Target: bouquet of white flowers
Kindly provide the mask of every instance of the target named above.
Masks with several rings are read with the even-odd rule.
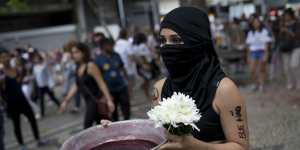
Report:
[[[156,106],[147,113],[150,119],[154,121],[157,127],[162,127],[162,126],[167,129],[169,133],[180,136],[185,135],[191,134],[192,130],[195,129],[199,131],[199,130],[195,124],[195,122],[199,121],[201,117],[199,110],[196,106],[195,101],[189,96],[185,95],[181,93],[174,92],[174,93],[171,97],[164,99]]]

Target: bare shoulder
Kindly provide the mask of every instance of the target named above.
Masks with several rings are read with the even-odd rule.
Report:
[[[231,79],[226,77],[227,78],[222,79],[219,86],[217,91],[219,95],[220,94],[231,94],[231,92],[238,92],[239,90],[237,86]]]
[[[238,88],[234,82],[230,79],[229,78],[226,78],[222,79],[218,88],[216,94],[215,98],[214,103],[216,106],[218,111],[223,110],[221,109],[232,107],[238,105],[244,105],[244,101]]]
[[[88,66],[87,71],[90,73],[94,72],[98,70],[98,68],[96,64],[92,62],[89,62],[87,66],[87,68]]]

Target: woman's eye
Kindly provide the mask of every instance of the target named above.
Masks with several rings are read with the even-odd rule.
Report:
[[[166,44],[166,39],[164,37],[160,37],[159,40],[159,41],[161,45]]]
[[[176,44],[182,44],[183,42],[183,40],[179,37],[175,37],[171,38],[171,43]]]

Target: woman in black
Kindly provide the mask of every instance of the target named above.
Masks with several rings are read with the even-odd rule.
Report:
[[[77,43],[72,49],[72,56],[75,62],[77,67],[76,76],[76,84],[73,85],[61,105],[60,111],[63,112],[66,108],[67,105],[78,89],[84,97],[86,104],[86,111],[84,121],[84,129],[92,126],[94,122],[99,124],[101,119],[108,119],[106,118],[101,118],[101,117],[97,110],[97,105],[96,101],[103,96],[106,98],[109,109],[110,115],[114,110],[114,104],[108,89],[102,77],[101,73],[97,67],[90,59],[90,53],[89,49],[86,45],[81,43]]]
[[[25,115],[28,119],[28,120],[31,125],[33,133],[35,138],[38,142],[38,145],[41,146],[45,143],[40,140],[40,137],[37,122],[31,107],[27,101],[25,96],[21,88],[21,81],[22,81],[21,77],[16,69],[17,68],[12,68],[9,63],[10,58],[8,52],[5,52],[1,54],[1,65],[3,65],[3,69],[1,69],[4,75],[0,82],[1,82],[1,96],[3,100],[4,98],[7,108],[7,112],[11,119],[12,119],[14,128],[15,135],[19,144],[22,146],[22,149],[26,149],[24,145],[24,143],[21,130],[21,114]]]
[[[201,113],[202,117],[196,124],[200,131],[194,130],[191,136],[176,136],[167,134],[168,142],[161,147],[162,150],[208,150],[212,149],[217,150],[244,150],[248,149],[248,139],[249,141],[247,122],[246,109],[245,104],[235,84],[226,76],[222,70],[216,53],[214,49],[210,29],[210,24],[206,13],[196,8],[188,7],[180,7],[167,14],[161,24],[160,37],[161,42],[160,51],[165,65],[169,73],[168,77],[159,81],[155,84],[155,88],[153,100],[156,103],[164,98],[170,97],[174,92],[181,92],[194,98]]]

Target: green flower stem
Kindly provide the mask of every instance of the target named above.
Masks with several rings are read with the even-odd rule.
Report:
[[[192,133],[193,127],[190,125],[185,125],[182,123],[181,123],[177,125],[179,127],[174,127],[170,124],[166,124],[165,123],[164,128],[168,130],[167,131],[171,134],[179,136],[190,135]]]

